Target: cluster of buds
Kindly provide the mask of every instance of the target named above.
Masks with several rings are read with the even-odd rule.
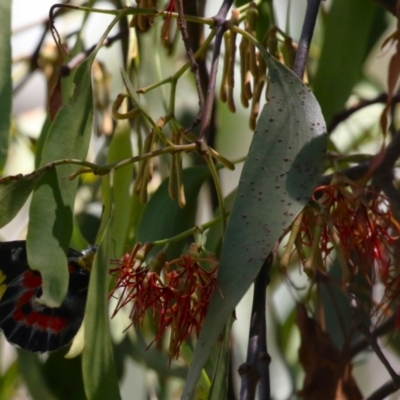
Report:
[[[267,81],[266,71],[267,67],[264,59],[256,49],[254,44],[243,36],[240,43],[239,47],[241,102],[244,108],[251,107],[249,123],[251,130],[255,129],[256,122],[260,109],[260,104],[262,92]],[[234,100],[234,94],[235,78],[234,80],[235,59],[237,47],[236,44],[237,35],[235,31],[229,29],[224,36],[224,41],[225,51],[223,69],[220,91],[220,95],[221,101],[227,103],[228,107],[231,112],[235,112],[236,108]],[[296,52],[296,48],[291,38],[275,26],[271,26],[268,30],[268,32],[262,43],[274,57],[279,59],[290,68],[292,68]],[[258,14],[257,5],[253,1],[247,8],[245,17],[244,28],[252,36],[256,37],[256,30]],[[239,25],[241,18],[239,10],[233,10],[231,22],[235,25]],[[278,43],[278,32],[284,39],[281,48],[281,58]],[[266,89],[266,97],[268,92]]]
[[[130,317],[134,326],[142,326],[146,315],[153,318],[157,327],[157,333],[152,343],[161,339],[170,327],[169,346],[169,357],[178,357],[181,344],[189,339],[193,333],[198,335],[208,308],[209,302],[216,285],[217,260],[212,257],[200,258],[197,252],[193,250],[177,259],[163,263],[159,257],[156,263],[158,271],[151,271],[144,261],[149,248],[137,244],[131,254],[127,254],[118,261],[118,266],[110,271],[116,278],[116,286],[110,296],[119,298],[113,316],[121,309],[126,306],[130,307]]]
[[[151,16],[140,14],[136,14],[133,18],[130,25],[131,27],[135,27],[144,32],[148,30],[152,25],[152,20],[153,16]],[[157,0],[136,0],[136,1],[138,8],[149,9],[154,9],[154,11],[157,7]]]
[[[388,200],[381,194],[368,187],[362,187],[353,182],[343,179],[338,179],[327,185],[318,187],[314,192],[313,205],[306,208],[299,216],[293,226],[294,234],[286,251],[283,259],[285,264],[292,245],[295,244],[297,252],[302,260],[305,272],[312,278],[316,270],[326,273],[333,255],[338,259],[342,269],[342,283],[346,286],[356,274],[362,272],[371,286],[379,279],[384,286],[384,295],[381,304],[389,302],[400,294],[400,225],[393,216]]]
[[[171,14],[175,11],[175,0],[170,0],[170,1],[164,10],[167,14],[165,18],[161,33],[161,37],[164,43],[167,47],[171,47],[170,40],[170,31],[172,18]],[[160,14],[155,13],[152,15],[138,14],[134,15],[130,24],[131,27],[135,27],[141,31],[145,32],[153,25],[153,21],[155,17]],[[136,0],[138,8],[153,10],[157,10],[157,0]]]

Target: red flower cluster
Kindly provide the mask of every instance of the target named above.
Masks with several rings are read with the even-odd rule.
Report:
[[[366,275],[371,277],[374,282],[374,266],[378,270],[383,278],[387,277],[392,263],[391,258],[392,246],[400,236],[400,226],[393,216],[387,199],[381,194],[367,188],[362,188],[351,182],[340,182],[317,188],[314,196],[327,212],[328,216],[323,227],[320,245],[326,257],[332,250],[331,243],[335,243],[335,237],[339,240],[339,244],[353,274],[357,273],[359,268],[363,269]]]
[[[400,226],[393,216],[388,200],[381,194],[367,187],[360,187],[355,182],[339,180],[328,185],[318,187],[314,193],[313,200],[318,203],[319,210],[310,206],[304,213],[300,229],[302,246],[317,249],[318,255],[312,254],[313,264],[318,264],[318,259],[322,264],[322,269],[326,270],[327,262],[334,249],[343,271],[342,278],[344,283],[348,283],[351,278],[361,270],[369,281],[371,285],[375,283],[377,274],[385,288],[383,303],[389,302],[400,294],[400,253],[399,249]]]
[[[193,332],[198,335],[205,317],[211,296],[216,286],[217,261],[213,258],[201,259],[191,253],[184,255],[177,259],[166,263],[160,274],[150,271],[148,267],[143,265],[143,258],[138,256],[142,247],[138,244],[131,254],[126,254],[118,263],[118,267],[110,270],[110,273],[117,274],[117,281],[116,286],[110,296],[120,296],[113,316],[123,307],[130,304],[131,308],[130,317],[136,326],[142,325],[147,310],[151,310],[151,313],[157,324],[157,334],[153,342],[161,338],[170,326],[171,332],[169,346],[169,353],[171,357],[177,357],[182,342],[188,339]],[[208,270],[202,267],[199,263],[211,265]]]

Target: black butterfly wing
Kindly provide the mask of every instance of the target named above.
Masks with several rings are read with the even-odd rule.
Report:
[[[36,301],[42,294],[42,281],[39,273],[30,269],[27,262],[25,241],[0,243],[0,271],[4,275],[3,280],[0,284],[0,327],[9,342],[31,352],[40,352],[53,351],[70,343],[77,332],[83,320],[89,280],[89,272],[81,267],[81,260],[84,254],[71,249],[68,252],[69,269],[70,275],[68,291],[66,298],[60,307],[56,308],[45,307]]]

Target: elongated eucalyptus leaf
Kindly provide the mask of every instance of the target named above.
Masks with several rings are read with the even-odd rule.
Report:
[[[208,396],[208,400],[215,400],[224,399],[227,397],[228,387],[228,381],[227,377],[230,371],[230,362],[231,352],[230,348],[231,340],[231,331],[232,325],[234,321],[234,317],[231,315],[230,319],[226,325],[224,334],[223,339],[220,344],[218,351],[217,363],[214,369],[214,375],[212,379],[212,385],[209,392]]]
[[[42,170],[26,175],[9,176],[0,180],[0,227],[2,227],[11,221],[22,207],[38,182],[46,171]]]
[[[137,241],[142,243],[152,241],[170,238],[194,226],[195,217],[197,206],[196,200],[198,196],[201,186],[210,175],[210,173],[207,167],[192,167],[183,170],[182,175],[182,181],[185,187],[186,205],[184,208],[180,208],[176,200],[171,200],[168,194],[168,178],[163,182],[151,198],[146,206],[138,225],[137,237]],[[184,243],[180,242],[170,245],[167,251],[167,257],[171,258],[180,256]]]
[[[12,96],[11,60],[11,11],[12,1],[8,0],[0,0],[0,24],[1,28],[0,33],[0,104],[0,174],[3,169],[5,164],[8,150],[10,120],[11,118]]]
[[[33,400],[57,400],[57,398],[51,391],[48,387],[41,367],[41,363],[38,358],[36,354],[26,352],[22,350],[18,350],[18,357],[19,371],[25,383],[29,390],[29,393]]]
[[[69,176],[78,167],[69,165],[62,165],[51,171],[40,181],[34,192],[30,208],[30,216],[27,239],[28,260],[31,268],[39,270],[43,277],[43,301],[50,306],[59,306],[65,297],[68,284],[68,275],[66,255],[72,233],[72,227],[74,203],[78,180],[70,181]],[[91,83],[91,65],[94,57],[90,57],[77,69],[74,80],[76,86],[74,95],[70,104],[61,108],[50,128],[41,155],[41,166],[47,164],[54,160],[68,158],[85,159],[89,143],[92,126],[93,101]]]
[[[17,387],[17,383],[20,377],[18,367],[18,362],[17,360],[12,363],[2,375],[0,381],[0,400],[7,400],[16,398]]]
[[[188,399],[192,397],[196,383],[212,348],[233,310],[254,280],[266,258],[277,241],[309,200],[319,177],[324,159],[326,144],[326,129],[319,105],[310,90],[289,70],[264,51],[263,55],[268,63],[270,82],[269,94],[270,100],[261,113],[241,176],[236,198],[221,251],[220,264],[217,281],[220,290],[214,292],[204,324],[200,334],[182,398]]]
[[[130,187],[133,177],[133,165],[129,165],[114,172],[114,186],[118,188],[114,195],[114,205],[115,209],[113,219],[113,224],[111,237],[115,243],[115,253],[119,258],[126,249],[126,240],[131,220],[130,216],[131,212],[131,204],[132,200],[130,192]],[[111,142],[107,159],[107,163],[111,163],[126,158],[130,158],[132,154],[130,139],[130,128],[127,121],[119,121]],[[107,190],[104,184],[102,190]],[[107,196],[106,192],[103,196]]]
[[[109,282],[110,276],[108,272],[111,237],[111,229],[113,216],[110,207],[106,206],[106,212],[107,216],[104,216],[105,223],[97,242],[99,246],[92,269],[87,302],[84,324],[85,330],[85,345],[82,357],[82,365],[84,384],[86,395],[89,400],[99,400],[120,399],[117,375],[113,355],[109,326],[108,299]]]
[[[313,84],[315,96],[320,103],[324,116],[329,123],[334,115],[343,108],[355,84],[361,79],[362,67],[371,49],[386,28],[384,11],[375,1],[353,0],[335,0],[327,17],[324,44],[322,49],[317,72]]]

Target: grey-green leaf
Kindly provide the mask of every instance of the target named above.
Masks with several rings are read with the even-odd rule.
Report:
[[[9,130],[11,117],[12,99],[11,57],[11,13],[12,1],[8,0],[0,0],[0,24],[1,28],[0,33],[0,104],[0,173],[2,172],[6,161],[8,149],[9,135]]]
[[[289,70],[271,57],[267,52],[263,51],[263,55],[268,63],[270,78],[270,100],[261,113],[241,176],[236,199],[228,225],[221,253],[217,283],[220,291],[215,291],[195,350],[194,359],[189,371],[183,395],[183,399],[190,399],[192,395],[199,376],[212,348],[233,310],[256,277],[264,261],[282,235],[310,198],[320,175],[326,148],[326,129],[319,105],[310,90]]]
[[[111,234],[111,228],[112,216],[111,214],[105,224],[102,237],[98,240],[99,246],[92,269],[89,288],[88,297],[84,322],[85,326],[85,344],[82,361],[82,368],[86,395],[89,400],[99,400],[120,399],[117,377],[113,355],[109,326],[108,303],[108,295],[110,275],[108,274],[110,245],[112,239]]]
[[[34,192],[30,208],[30,217],[28,229],[27,242],[28,261],[32,269],[39,270],[43,277],[43,300],[50,306],[59,306],[65,297],[68,284],[68,276],[66,254],[72,233],[74,202],[78,181],[69,181],[69,175],[76,170],[76,166],[68,165],[62,165],[51,171],[40,181]],[[91,83],[91,65],[94,57],[90,57],[81,64],[75,74],[74,80],[76,87],[70,104],[61,108],[50,128],[41,154],[41,166],[45,165],[55,160],[68,158],[85,159],[91,134],[93,115],[93,103]]]
[[[44,170],[40,170],[27,175],[23,175],[9,176],[0,180],[0,228],[4,226],[11,221],[22,207],[38,182],[46,171]]]

